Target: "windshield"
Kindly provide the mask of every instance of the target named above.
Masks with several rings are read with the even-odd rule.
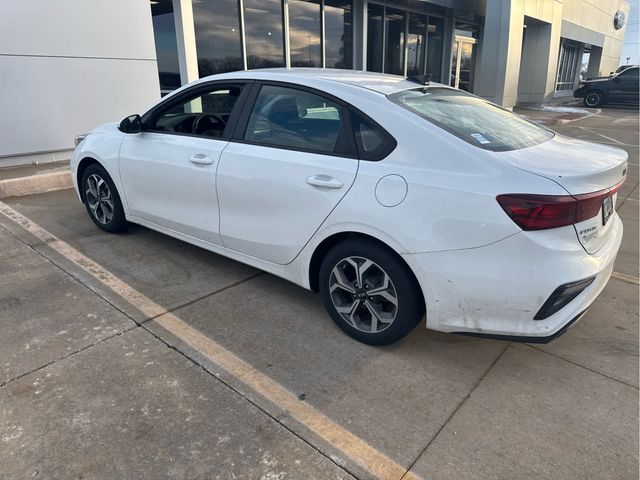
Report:
[[[459,90],[441,87],[406,90],[387,96],[391,101],[425,119],[477,147],[493,151],[507,151],[521,149],[542,143],[555,136],[552,132],[481,98]]]

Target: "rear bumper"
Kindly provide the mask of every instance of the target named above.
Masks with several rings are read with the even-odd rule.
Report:
[[[475,249],[408,255],[404,257],[417,274],[426,300],[427,316],[427,327],[438,331],[476,334],[520,340],[545,342],[557,337],[572,323],[576,322],[605,287],[610,277],[623,234],[622,222],[614,213],[609,240],[593,255],[586,253],[577,240],[574,227],[532,232],[521,232],[496,243]],[[543,320],[533,320],[536,314],[558,286],[594,276],[593,282],[563,308]]]

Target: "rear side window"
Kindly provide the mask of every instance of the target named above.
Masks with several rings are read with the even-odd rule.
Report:
[[[265,85],[261,88],[251,113],[244,136],[244,140],[253,143],[290,149],[329,154],[347,154],[351,152],[351,145],[344,126],[344,108],[327,98],[310,92],[293,88],[269,85]]]
[[[387,97],[393,102],[477,147],[493,151],[508,151],[520,149],[540,144],[552,138],[554,133],[483,99],[459,90],[436,87],[432,88],[428,87],[402,91]]]
[[[354,131],[359,158],[363,160],[370,160],[374,161],[381,160],[387,156],[396,147],[397,143],[394,138],[379,126],[362,115],[356,112],[352,112],[351,117],[352,127]]]

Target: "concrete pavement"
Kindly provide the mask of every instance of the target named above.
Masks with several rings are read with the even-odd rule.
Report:
[[[583,320],[550,345],[533,346],[435,333],[419,327],[400,343],[384,348],[367,347],[344,336],[327,316],[318,296],[274,277],[138,226],[123,235],[109,235],[96,229],[70,190],[4,200],[12,207],[106,269],[204,336],[238,357],[339,427],[327,433],[280,403],[277,396],[265,397],[247,378],[225,370],[205,352],[164,328],[162,319],[146,315],[72,261],[0,214],[0,349],[3,353],[0,395],[0,478],[352,478],[374,478],[373,474],[333,437],[351,433],[374,453],[379,452],[412,476],[432,479],[492,479],[535,478],[566,479],[638,479],[638,285],[614,277]],[[630,153],[629,177],[617,206],[626,228],[624,242],[614,270],[638,278],[638,113],[605,109],[604,114],[553,127],[561,133],[620,146]]]

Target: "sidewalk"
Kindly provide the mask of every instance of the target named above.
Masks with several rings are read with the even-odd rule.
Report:
[[[33,194],[70,188],[72,187],[72,181],[69,169],[69,164],[66,160],[65,162],[55,162],[36,165],[0,168],[0,198]]]

